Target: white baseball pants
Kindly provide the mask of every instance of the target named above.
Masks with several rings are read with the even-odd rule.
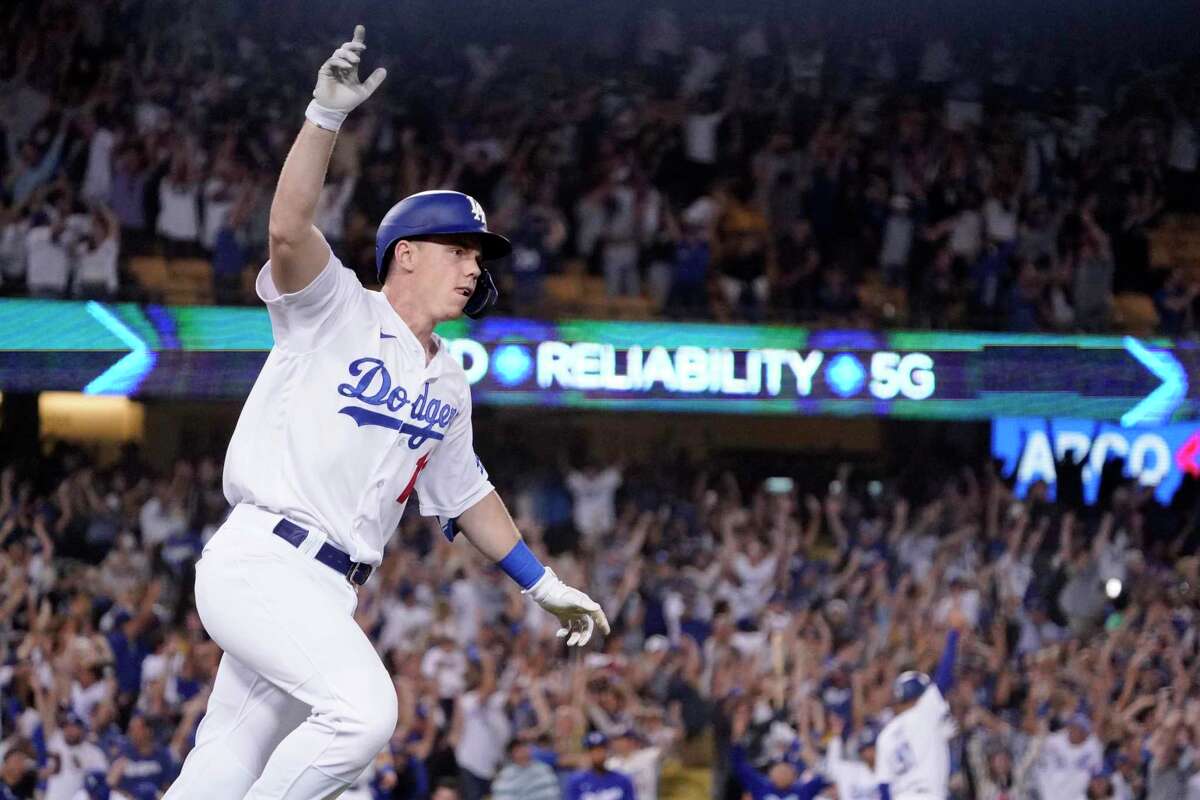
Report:
[[[389,742],[398,720],[394,684],[369,640],[352,618],[358,597],[348,580],[309,555],[325,541],[323,533],[312,531],[302,547],[297,549],[270,532],[280,516],[239,504],[206,547],[196,569],[196,598],[199,615],[210,636],[224,651],[206,713],[197,732],[196,744],[164,800],[254,799],[259,800],[322,800],[339,796]]]

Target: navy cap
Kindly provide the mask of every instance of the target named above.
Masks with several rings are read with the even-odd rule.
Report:
[[[606,747],[609,742],[608,736],[601,731],[591,731],[583,739],[583,748],[590,749],[602,747]]]

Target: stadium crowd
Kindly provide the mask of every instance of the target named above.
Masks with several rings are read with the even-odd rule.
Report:
[[[1148,232],[1167,212],[1199,208],[1197,69],[1161,42],[1134,49],[1137,30],[1088,32],[1085,20],[1068,22],[1072,48],[998,25],[985,36],[956,32],[931,3],[907,9],[904,24],[826,9],[775,19],[768,13],[682,15],[662,6],[598,25],[586,14],[547,27],[533,18],[492,36],[405,29],[362,8],[392,74],[381,102],[364,109],[342,130],[317,222],[338,253],[370,283],[374,225],[397,198],[428,187],[456,188],[477,197],[517,247],[506,276],[513,311],[537,311],[548,276],[582,260],[612,295],[645,295],[667,316],[1019,330],[1099,331],[1112,325],[1114,291],[1152,294],[1164,333],[1191,333],[1199,285],[1184,271],[1150,271]],[[0,55],[0,134],[6,155],[0,174],[0,270],[6,291],[41,296],[138,296],[122,266],[130,253],[209,258],[220,303],[244,300],[241,273],[264,260],[269,199],[283,156],[299,124],[312,74],[345,21],[300,12],[294,3],[206,4],[60,0],[7,4],[0,17],[11,46]]]
[[[580,786],[630,786],[638,799],[655,798],[664,763],[713,767],[715,798],[806,796],[830,781],[841,798],[858,798],[879,727],[893,712],[892,680],[907,668],[934,672],[952,628],[961,636],[945,690],[950,709],[951,790],[955,799],[1200,798],[1200,695],[1195,617],[1200,591],[1195,519],[1200,483],[1188,478],[1170,506],[1159,506],[1149,491],[1120,479],[1119,464],[1105,471],[1098,506],[1083,506],[1079,463],[1060,463],[1057,501],[1040,484],[1019,500],[989,464],[979,468],[925,454],[920,466],[880,480],[842,465],[825,485],[808,476],[762,482],[673,462],[553,468],[515,462],[498,454],[492,474],[513,476],[505,489],[524,535],[559,573],[589,587],[607,610],[615,631],[598,647],[566,661],[552,620],[463,542],[448,543],[432,521],[409,514],[377,574],[360,590],[356,616],[392,669],[401,714],[393,742],[346,798],[473,798],[579,798]],[[62,445],[37,462],[7,463],[0,472],[0,798],[155,798],[190,748],[219,657],[192,607],[191,581],[196,557],[225,514],[218,459],[180,460],[164,475],[149,468],[134,449],[102,468],[73,446]]]

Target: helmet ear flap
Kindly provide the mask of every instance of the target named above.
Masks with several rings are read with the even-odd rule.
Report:
[[[475,288],[464,309],[464,314],[470,318],[475,319],[484,315],[490,307],[494,305],[498,297],[498,290],[489,269],[482,269],[476,283]]]

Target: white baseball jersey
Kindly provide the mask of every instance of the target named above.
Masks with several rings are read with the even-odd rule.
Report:
[[[1067,730],[1061,730],[1047,736],[1039,755],[1035,770],[1035,783],[1043,798],[1051,797],[1066,800],[1083,800],[1087,795],[1087,788],[1092,774],[1103,766],[1103,751],[1097,737],[1089,736],[1077,746],[1069,741]]]
[[[844,746],[840,737],[834,736],[831,740],[826,751],[825,772],[835,786],[838,800],[878,800],[880,794],[878,789],[879,783],[870,767],[863,761],[846,759],[843,752]]]
[[[275,343],[246,401],[229,446],[224,469],[224,492],[230,504],[247,503],[285,516],[302,526],[322,532],[354,560],[377,565],[414,489],[419,496],[422,515],[456,518],[494,489],[473,450],[470,389],[460,364],[450,354],[445,341],[435,336],[439,351],[428,363],[422,345],[380,292],[370,291],[331,253],[325,268],[305,289],[281,295],[272,279],[270,262],[263,266],[256,281],[257,294],[267,305]]]
[[[626,757],[612,755],[606,762],[606,767],[610,770],[622,773],[629,777],[634,786],[637,800],[658,800],[658,787],[661,770],[662,750],[658,747],[643,747]]]
[[[931,684],[913,706],[888,722],[877,739],[875,773],[878,784],[888,784],[892,800],[915,800],[919,798],[943,799],[947,796],[950,763],[948,741],[954,730],[948,719],[949,707],[936,684]]]
[[[61,731],[54,731],[47,744],[47,751],[58,763],[58,770],[47,778],[44,799],[49,800],[72,800],[79,791],[83,789],[87,773],[91,771],[107,771],[109,764],[103,752],[96,744],[85,740],[75,745],[68,744]]]

